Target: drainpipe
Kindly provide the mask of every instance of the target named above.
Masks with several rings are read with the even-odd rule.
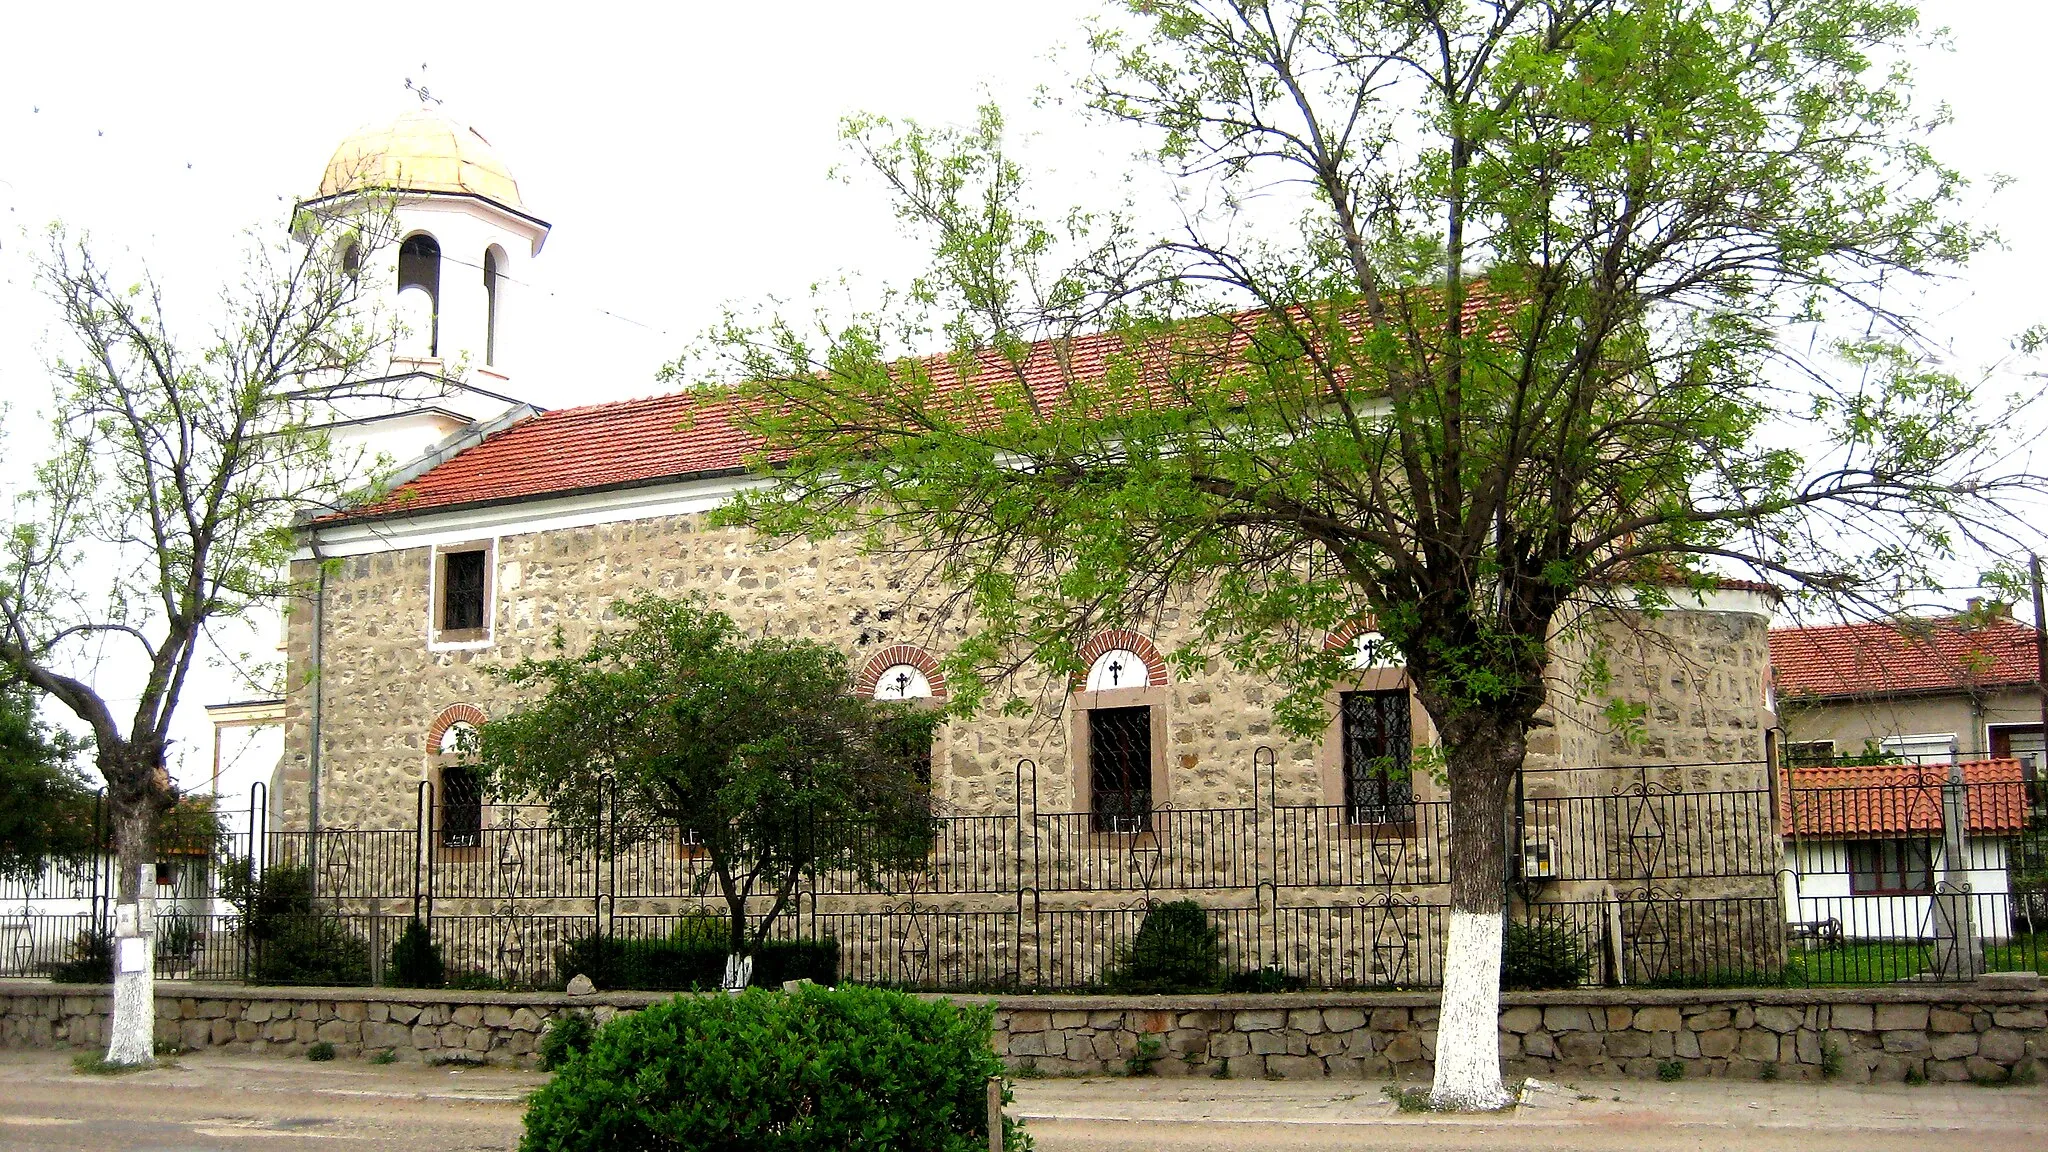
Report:
[[[326,559],[320,552],[317,533],[309,533],[308,537],[316,566],[316,595],[312,612],[312,635],[310,645],[310,661],[312,680],[312,696],[310,704],[310,743],[308,755],[309,794],[308,815],[308,833],[317,833],[320,828],[321,766],[322,736],[322,700],[324,692],[324,670],[322,666],[325,591],[327,582]],[[318,844],[318,835],[309,835],[309,847]],[[312,861],[309,857],[314,877],[318,875],[317,861]]]

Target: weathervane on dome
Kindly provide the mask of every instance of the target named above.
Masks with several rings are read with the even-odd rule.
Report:
[[[421,80],[416,84],[412,78],[408,77],[403,82],[406,89],[413,92],[420,100],[423,105],[430,104],[438,106],[444,103],[442,99],[433,97],[424,83],[424,74],[428,66],[424,61],[420,66]]]

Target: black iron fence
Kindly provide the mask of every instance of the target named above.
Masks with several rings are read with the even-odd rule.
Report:
[[[1943,768],[1822,780],[1803,774],[1752,790],[1688,789],[1689,771],[1656,767],[1532,775],[1503,815],[1511,866],[1507,979],[1532,984],[1756,985],[1970,979],[1984,970],[2048,968],[2048,831],[2017,776],[1979,773],[1954,782]],[[1080,990],[1114,985],[1155,906],[1193,900],[1216,933],[1222,985],[1249,988],[1418,988],[1441,982],[1449,855],[1448,808],[1424,797],[1396,812],[1281,801],[1272,754],[1263,751],[1253,764],[1251,801],[1231,808],[1154,806],[1138,831],[1103,831],[1091,812],[1040,811],[1031,762],[1018,763],[1007,812],[933,816],[932,849],[921,867],[806,866],[786,890],[740,901],[743,925],[814,966],[826,954],[838,979],[938,990]],[[157,971],[165,979],[399,983],[418,978],[402,943],[416,921],[432,946],[439,979],[482,987],[560,985],[598,942],[691,953],[674,971],[716,960],[731,914],[704,839],[687,828],[626,829],[610,821],[578,838],[550,825],[540,806],[492,805],[452,818],[423,784],[409,826],[295,831],[266,827],[264,796],[252,794],[246,828],[211,831],[202,851],[186,836],[157,875]],[[103,852],[0,887],[0,975],[89,975],[110,921],[111,862]],[[794,823],[791,833],[857,847],[871,830]]]

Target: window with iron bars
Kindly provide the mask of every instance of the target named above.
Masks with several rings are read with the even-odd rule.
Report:
[[[1346,821],[1355,824],[1413,824],[1416,815],[1411,777],[1412,743],[1409,696],[1405,688],[1386,691],[1342,692],[1340,699]]]
[[[442,804],[440,834],[442,846],[450,848],[472,848],[478,846],[481,836],[483,791],[480,778],[472,768],[462,765],[447,765],[442,772]]]
[[[1152,740],[1150,708],[1146,706],[1094,709],[1088,713],[1091,828],[1098,832],[1139,832],[1151,829],[1152,790],[1151,785]]]

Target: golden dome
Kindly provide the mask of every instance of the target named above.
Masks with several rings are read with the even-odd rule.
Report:
[[[322,198],[360,189],[382,189],[475,195],[516,210],[523,208],[516,181],[484,136],[422,107],[409,110],[387,124],[363,128],[344,140],[329,159],[316,196]]]

